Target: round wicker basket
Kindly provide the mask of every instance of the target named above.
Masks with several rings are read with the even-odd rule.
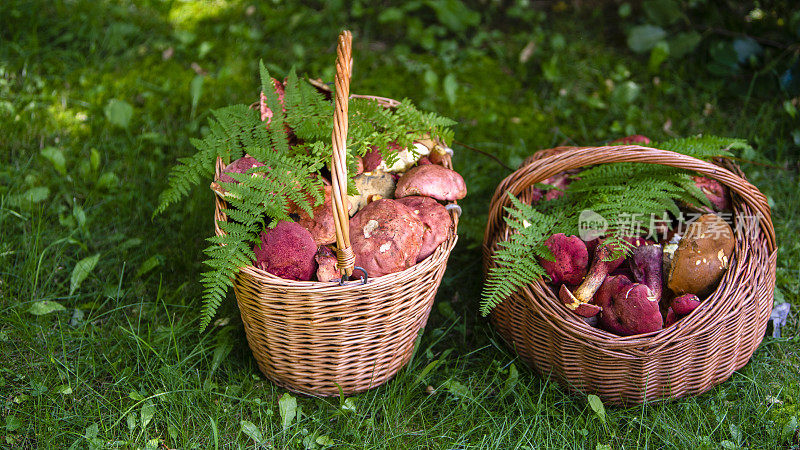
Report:
[[[426,323],[435,295],[445,271],[448,258],[457,240],[457,207],[449,210],[454,224],[448,237],[430,257],[404,271],[362,281],[336,282],[296,281],[280,278],[250,265],[242,268],[234,283],[234,289],[249,345],[260,369],[271,381],[294,392],[317,396],[348,395],[379,386],[394,376],[411,357],[417,336]],[[351,34],[345,30],[339,37],[337,52],[336,90],[333,140],[332,177],[333,209],[336,226],[338,268],[348,276],[353,274],[354,258],[350,245],[345,149],[351,56]],[[215,228],[218,235],[222,233],[217,223],[226,220],[224,199],[217,194],[215,201]],[[388,108],[395,105],[395,101],[378,97],[371,97]],[[215,170],[217,179],[225,165],[219,159]],[[443,164],[452,169],[450,157],[445,155]]]
[[[493,255],[500,241],[508,239],[510,231],[504,220],[504,207],[510,206],[507,191],[529,203],[534,185],[562,171],[603,163],[632,162],[666,165],[689,170],[719,181],[728,187],[732,195],[735,223],[736,243],[731,265],[714,293],[697,309],[688,316],[659,332],[623,337],[590,326],[566,309],[552,290],[541,280],[518,291],[494,309],[490,320],[498,332],[526,363],[542,374],[551,374],[570,390],[598,395],[610,404],[634,404],[699,394],[726,380],[732,373],[745,365],[762,340],[772,307],[777,255],[774,230],[766,197],[746,180],[740,170],[728,160],[721,160],[714,164],[676,153],[633,145],[576,148],[566,147],[541,151],[526,160],[520,168],[500,183],[492,199],[483,248],[484,270],[495,266]]]

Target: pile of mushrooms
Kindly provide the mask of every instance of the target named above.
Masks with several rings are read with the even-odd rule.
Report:
[[[547,239],[545,244],[554,256],[554,260],[540,259],[540,263],[547,274],[548,281],[565,307],[591,325],[621,336],[627,336],[655,332],[670,326],[702,306],[703,302],[716,288],[730,264],[735,242],[731,226],[716,213],[730,208],[729,194],[724,186],[715,180],[697,176],[694,182],[708,198],[713,208],[682,205],[688,210],[706,213],[688,225],[683,235],[673,234],[659,243],[638,237],[626,238],[633,248],[628,257],[611,258],[615,249],[598,238],[585,243],[580,237],[556,234]],[[562,172],[542,182],[557,188],[546,191],[537,189],[532,198],[532,204],[561,196],[576,173]]]
[[[551,284],[566,308],[592,325],[621,336],[627,336],[654,332],[671,325],[689,314],[702,305],[702,300],[713,292],[729,266],[734,246],[733,232],[727,222],[714,213],[704,215],[689,225],[684,235],[673,239],[676,243],[664,245],[640,238],[629,239],[633,249],[629,257],[611,258],[614,248],[599,241],[585,242],[578,237],[555,233],[545,243],[555,257],[553,261],[540,260]]]
[[[466,186],[462,177],[456,172],[441,165],[449,149],[439,142],[427,138],[414,142],[414,149],[402,149],[393,142],[389,148],[398,153],[397,161],[390,166],[382,159],[380,149],[375,148],[357,161],[358,173],[353,179],[359,194],[349,196],[350,238],[355,257],[355,265],[364,268],[370,277],[377,277],[404,270],[429,257],[448,236],[454,226],[451,217],[443,203],[461,199],[466,195]],[[336,242],[332,207],[331,189],[328,180],[324,180],[324,201],[313,209],[311,215],[295,205],[289,205],[289,213],[295,222],[282,221],[261,233],[261,242],[254,247],[256,267],[283,278],[302,281],[332,281],[341,279],[332,245]],[[234,182],[228,173],[247,173],[251,168],[264,165],[247,155],[227,165],[219,181]],[[212,189],[222,195],[226,194],[218,183],[212,183]]]

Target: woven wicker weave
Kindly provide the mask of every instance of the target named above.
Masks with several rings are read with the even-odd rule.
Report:
[[[261,371],[275,383],[295,392],[319,396],[328,396],[360,392],[380,385],[392,377],[411,357],[416,338],[426,322],[450,254],[457,241],[458,216],[451,210],[454,225],[448,238],[430,257],[404,271],[370,279],[364,285],[361,281],[339,282],[294,281],[277,277],[253,266],[243,267],[233,284],[249,345]],[[351,34],[344,31],[340,36],[337,52],[336,99],[333,140],[334,154],[332,160],[333,209],[337,227],[337,257],[342,273],[352,274],[354,260],[349,238],[349,220],[346,190],[345,144],[347,133],[347,110],[351,57]],[[217,195],[215,201],[215,228],[218,235],[222,233],[216,222],[227,220],[224,199]],[[387,108],[396,105],[394,100],[373,97]],[[225,165],[219,159],[215,170],[217,179]],[[443,164],[452,169],[450,157],[446,155]]]
[[[552,374],[571,390],[597,394],[611,404],[630,404],[699,394],[726,380],[733,372],[746,364],[762,340],[772,307],[777,255],[774,230],[766,197],[745,180],[741,172],[730,161],[717,165],[672,152],[632,145],[620,146],[552,149],[537,153],[499,185],[492,201],[483,247],[485,271],[496,265],[493,256],[499,241],[508,239],[510,231],[505,222],[503,207],[510,206],[507,191],[530,203],[534,184],[563,171],[601,163],[630,162],[661,164],[689,170],[720,181],[731,190],[736,219],[760,216],[752,226],[744,226],[736,231],[736,244],[731,264],[715,292],[688,316],[659,332],[627,337],[620,337],[588,325],[564,307],[553,291],[541,280],[518,291],[494,309],[490,321],[507,343],[514,348],[523,360],[542,374]]]

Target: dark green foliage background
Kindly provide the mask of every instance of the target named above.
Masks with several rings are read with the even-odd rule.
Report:
[[[490,196],[508,170],[492,159],[455,144],[455,165],[469,183],[459,241],[415,358],[391,383],[349,401],[298,398],[301,416],[284,430],[277,401],[284,392],[261,376],[247,346],[234,301],[224,305],[210,331],[199,335],[201,251],[212,228],[212,193],[204,187],[154,221],[150,219],[170,166],[193,151],[189,139],[202,137],[210,109],[257,100],[259,58],[276,74],[296,72],[332,81],[335,37],[343,27],[353,30],[356,40],[352,91],[403,99],[457,120],[456,140],[490,153],[512,168],[535,150],[565,144],[597,144],[638,132],[659,141],[701,133],[746,138],[756,150],[739,155],[749,178],[769,196],[780,247],[776,299],[800,306],[800,263],[798,187],[798,14],[792,2],[662,2],[679,8],[656,10],[653,2],[513,2],[434,0],[394,4],[390,2],[102,1],[11,1],[0,2],[0,346],[6,360],[0,367],[0,445],[21,448],[143,447],[165,445],[170,448],[253,447],[241,421],[256,423],[266,442],[280,448],[348,447],[431,448],[645,447],[714,448],[797,446],[800,387],[796,313],[779,338],[766,338],[750,363],[727,382],[698,398],[596,413],[585,396],[571,394],[552,381],[523,367],[478,313],[481,278],[480,245]],[[628,47],[633,30],[646,24],[662,28],[664,43],[691,31],[701,38],[685,55],[665,54],[663,43],[637,54]],[[97,253],[99,262],[79,287],[70,281],[76,263]],[[58,302],[65,310],[37,316],[28,311],[42,300]],[[747,35],[759,46],[738,44]]]

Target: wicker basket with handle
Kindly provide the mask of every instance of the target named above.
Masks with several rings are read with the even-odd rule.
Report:
[[[457,207],[449,210],[453,223],[449,236],[431,256],[404,271],[362,281],[336,282],[296,281],[280,278],[250,265],[242,268],[234,283],[234,289],[249,345],[261,371],[275,383],[295,392],[319,396],[356,393],[381,385],[396,374],[411,357],[416,338],[426,322],[450,254],[457,241]],[[332,164],[332,204],[336,229],[337,264],[343,275],[353,275],[355,257],[350,246],[345,143],[347,137],[349,85],[351,70],[351,34],[346,31],[340,35],[337,50]],[[215,201],[215,228],[218,235],[222,233],[217,223],[226,220],[224,199],[217,194]],[[394,100],[372,97],[387,108],[396,104]],[[225,164],[217,160],[216,177],[220,176]],[[443,165],[452,168],[449,156],[445,156]]]
[[[503,338],[534,369],[544,374],[553,373],[564,385],[575,391],[597,394],[609,403],[627,404],[699,394],[726,380],[734,372],[746,364],[762,340],[772,307],[777,257],[775,235],[766,196],[746,180],[740,170],[727,160],[718,165],[673,152],[632,145],[583,148],[563,147],[541,151],[526,160],[520,168],[500,183],[492,199],[483,248],[485,270],[495,266],[494,254],[500,241],[507,240],[511,231],[504,220],[504,207],[510,206],[508,191],[529,204],[535,184],[563,171],[603,163],[626,162],[661,164],[688,170],[719,181],[732,193],[736,244],[731,264],[716,290],[690,315],[659,332],[623,337],[590,326],[566,309],[553,291],[541,280],[525,287],[505,300],[493,310],[490,321]]]

